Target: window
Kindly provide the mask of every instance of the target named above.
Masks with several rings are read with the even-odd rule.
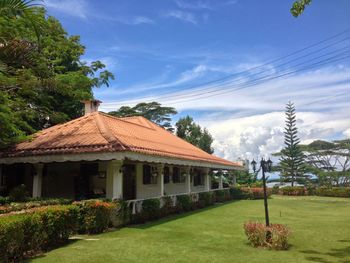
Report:
[[[156,170],[155,168],[150,166],[151,165],[144,165],[143,168],[143,184],[157,184],[157,179],[158,175]]]
[[[181,170],[179,167],[173,167],[173,183],[184,183],[185,181],[185,176],[182,175]]]
[[[200,186],[204,185],[204,177],[200,170],[194,170],[193,185],[196,186]]]
[[[170,170],[168,166],[165,166],[164,169],[164,184],[168,184],[170,181]]]

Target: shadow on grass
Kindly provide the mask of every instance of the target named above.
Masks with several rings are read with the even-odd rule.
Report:
[[[51,248],[46,251],[42,252],[41,254],[37,254],[31,257],[28,257],[22,260],[21,262],[32,262],[36,259],[38,259],[46,257],[46,253],[50,252],[51,251],[56,249],[65,247],[74,243],[80,240],[81,239],[69,239],[68,241],[62,244]]]
[[[127,227],[132,228],[142,229],[146,229],[166,223],[184,218],[190,216],[204,212],[211,210],[215,208],[226,206],[232,204],[232,203],[241,201],[243,200],[233,200],[223,203],[217,203],[213,205],[203,208],[191,211],[174,214],[164,217],[154,221],[150,221],[145,223],[135,224],[128,225]]]
[[[333,248],[326,252],[322,251],[311,250],[307,250],[299,251],[302,253],[311,255],[306,257],[307,260],[317,262],[324,263],[328,263],[335,262],[336,259],[338,263],[339,262],[350,262],[350,246],[347,246],[343,248]],[[343,243],[350,243],[350,240],[338,240],[338,242]],[[331,261],[323,257],[325,256],[332,257]]]

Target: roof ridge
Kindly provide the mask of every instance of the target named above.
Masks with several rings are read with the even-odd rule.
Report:
[[[102,112],[98,112],[101,114],[106,117],[108,117],[114,119],[134,125],[148,129],[152,130],[156,130],[154,128],[143,126],[145,125],[141,125],[133,122],[130,122],[124,119],[131,118],[141,118],[147,120],[147,121],[153,123],[151,124],[155,124],[146,118],[142,116],[136,116],[122,117],[118,117]]]
[[[123,145],[119,139],[115,137],[100,116],[100,114],[95,114],[94,117],[95,122],[100,133],[107,141],[109,143],[111,143],[122,147],[122,149],[126,149],[125,145]]]

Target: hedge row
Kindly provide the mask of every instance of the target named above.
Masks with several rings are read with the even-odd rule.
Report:
[[[30,256],[57,246],[67,241],[70,235],[77,233],[100,233],[107,229],[111,222],[111,216],[112,210],[116,208],[117,204],[104,202],[103,201],[89,201],[77,202],[71,205],[60,205],[36,208],[27,213],[12,215],[4,215],[0,217],[0,257],[5,262],[17,261],[24,257]]]
[[[43,199],[35,199],[33,198],[26,202],[10,202],[10,199],[7,197],[0,197],[0,214],[5,214],[18,211],[30,209],[44,206],[59,205],[67,205],[72,203],[73,201],[70,199],[57,198]]]
[[[316,195],[318,196],[337,197],[350,197],[350,187],[331,187],[333,188],[323,187],[316,188],[312,187],[293,187],[289,186],[287,187],[279,188],[275,187],[272,191],[276,194],[294,196]]]
[[[219,203],[231,200],[244,199],[263,199],[263,188],[229,188],[231,189],[226,189],[187,195],[187,194],[177,196],[175,205],[173,204],[173,200],[167,196],[161,199],[148,199],[143,201],[141,212],[132,215],[130,207],[128,213],[130,217],[130,223],[142,223],[163,217],[169,215],[189,211],[191,211],[209,206],[215,203],[219,202]],[[271,196],[271,191],[268,191],[268,196]]]

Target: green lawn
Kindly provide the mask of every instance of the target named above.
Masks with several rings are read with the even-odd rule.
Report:
[[[283,223],[288,225],[292,231],[290,251],[273,251],[253,248],[248,245],[242,226],[246,220],[263,220],[263,204],[262,200],[250,201],[237,201],[211,207],[190,213],[175,216],[152,223],[129,227],[99,235],[91,236],[82,236],[83,240],[73,241],[64,247],[55,250],[31,260],[35,262],[190,262],[334,262],[350,262],[350,199],[311,197],[285,197],[275,196],[269,200],[271,223]]]

